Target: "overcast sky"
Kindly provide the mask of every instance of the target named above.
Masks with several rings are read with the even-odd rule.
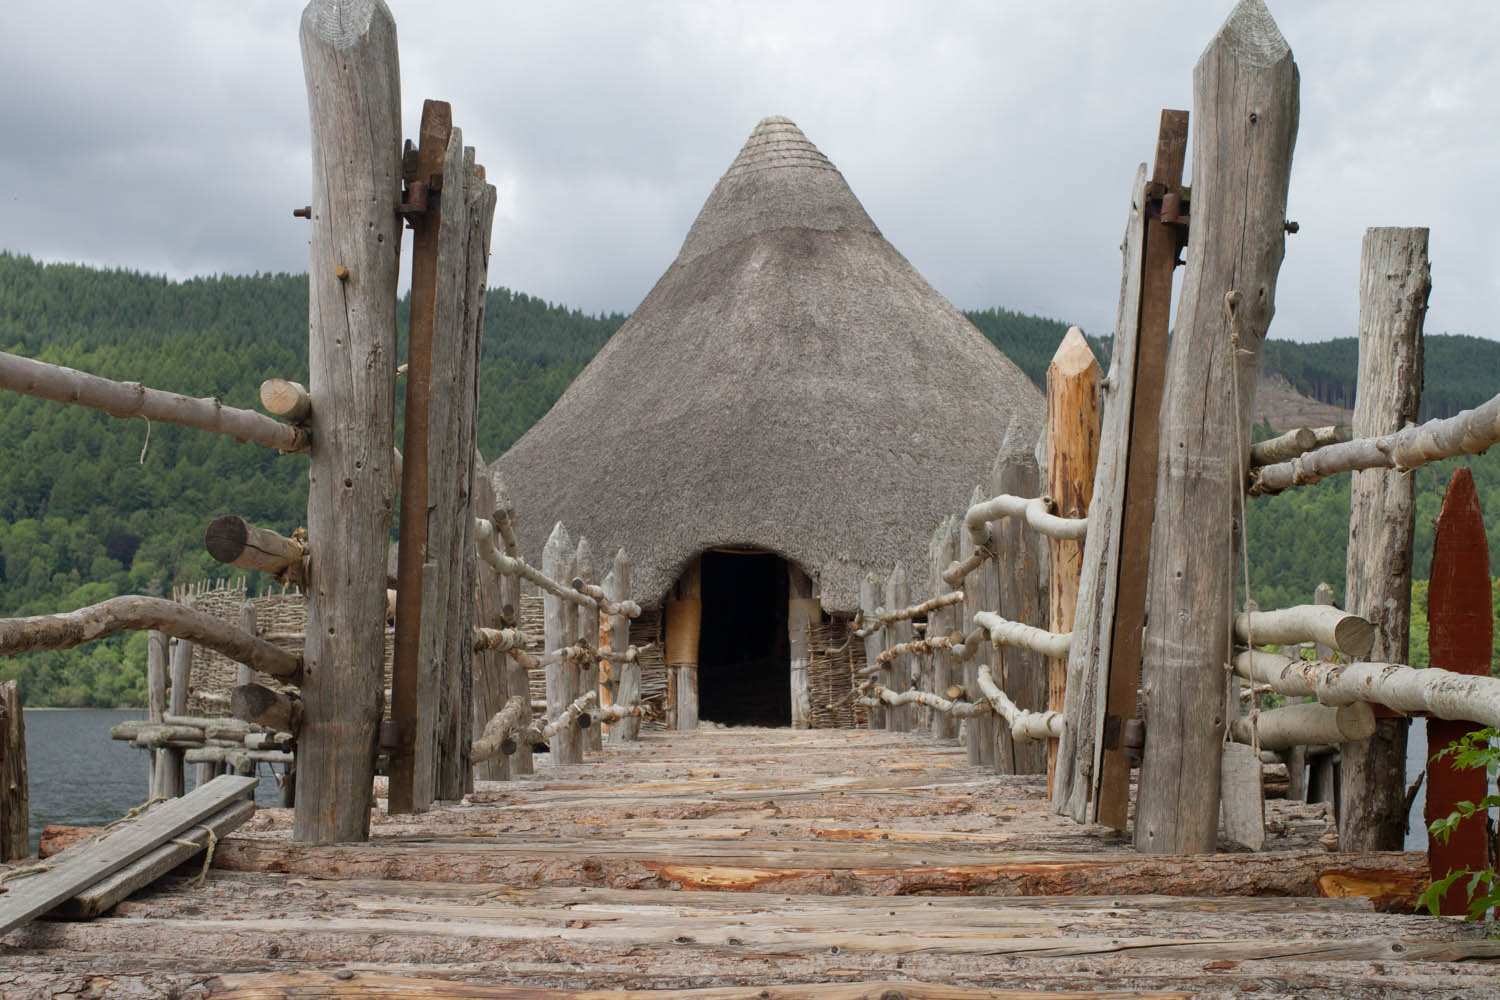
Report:
[[[406,135],[415,136],[422,97],[445,98],[499,193],[489,281],[591,312],[633,309],[672,260],[703,201],[761,116],[787,114],[835,162],[886,237],[960,309],[997,305],[1072,321],[1102,335],[1112,329],[1119,283],[1118,247],[1134,165],[1150,157],[1161,107],[1190,107],[1192,65],[1233,5],[1229,2],[803,0],[459,2],[389,0],[399,28]],[[13,4],[0,37],[0,250],[171,275],[306,270],[306,231],[289,209],[307,202],[310,156],[296,2],[74,0],[66,4]],[[1301,115],[1288,214],[1302,230],[1288,241],[1272,335],[1308,341],[1355,333],[1360,236],[1367,225],[1429,225],[1434,286],[1426,330],[1500,337],[1499,166],[1496,101],[1500,96],[1500,4],[1459,0],[1269,0],[1301,68]]]

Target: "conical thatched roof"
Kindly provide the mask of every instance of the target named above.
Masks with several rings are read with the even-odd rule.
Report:
[[[1028,452],[1040,431],[1044,405],[1039,391],[884,239],[835,167],[784,117],[761,121],[700,212],[676,260],[638,308],[542,420],[495,463],[516,502],[523,554],[534,561],[556,519],[591,539],[597,552],[624,546],[631,556],[635,598],[655,604],[691,557],[713,546],[747,546],[776,551],[819,579],[826,610],[856,609],[860,581],[871,568],[886,572],[898,559],[923,577],[929,538],[939,518],[964,508],[975,483],[985,482],[1012,414],[1021,421]]]

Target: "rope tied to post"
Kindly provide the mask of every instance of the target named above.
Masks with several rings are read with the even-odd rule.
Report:
[[[200,823],[193,829],[201,829],[206,833],[208,840],[205,850],[203,865],[198,875],[191,879],[188,884],[197,886],[205,883],[208,872],[211,866],[218,839],[217,835],[211,827]],[[193,841],[183,838],[175,838],[168,842],[185,847],[196,848],[200,846]]]

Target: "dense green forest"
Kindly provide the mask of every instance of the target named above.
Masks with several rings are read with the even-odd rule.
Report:
[[[225,575],[202,548],[202,528],[215,515],[232,512],[287,534],[302,523],[306,500],[306,460],[182,428],[114,419],[96,412],[0,392],[0,446],[7,459],[0,480],[0,617],[69,610],[123,593],[168,595],[173,587]],[[25,257],[0,252],[0,350],[188,394],[217,396],[232,406],[255,407],[257,385],[272,374],[302,380],[306,377],[306,276],[285,274],[203,278],[179,282],[129,272],[37,263]],[[478,442],[487,459],[500,454],[540,417],[626,317],[619,314],[592,316],[499,287],[487,297]],[[1343,477],[1250,505],[1251,595],[1265,607],[1307,600],[1315,583],[1327,579],[1342,599],[1349,477]],[[140,635],[114,638],[76,649],[0,660],[0,679],[20,678],[28,705],[122,705],[143,703],[145,643]],[[1469,337],[1432,336],[1428,339],[1425,398],[1442,414],[1488,399],[1500,364],[1500,343]],[[1269,343],[1266,361],[1304,391],[1348,405],[1356,361],[1351,340],[1311,345]],[[968,317],[1038,384],[1068,324],[999,309],[969,312]],[[1431,550],[1431,524],[1453,461],[1414,472],[1419,496],[1417,570],[1424,577]],[[1485,456],[1471,462],[1487,512],[1500,511],[1500,457]],[[1491,546],[1500,545],[1500,516],[1491,515]],[[1089,338],[1106,363],[1107,340]]]

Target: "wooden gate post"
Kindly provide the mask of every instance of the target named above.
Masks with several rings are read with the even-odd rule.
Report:
[[[787,625],[790,654],[790,683],[791,727],[799,729],[810,729],[812,712],[809,670],[810,659],[809,630],[821,620],[820,602],[816,596],[816,584],[807,574],[788,560],[788,606]]]
[[[597,607],[575,605],[577,635],[570,643],[585,639],[590,648],[597,648],[600,641],[600,616]],[[586,585],[596,585],[598,580],[591,546],[586,538],[580,537],[575,555],[574,578]],[[591,689],[599,698],[600,690],[600,663],[596,660],[577,673],[579,681],[575,696],[587,694]],[[579,737],[584,750],[602,750],[602,725],[590,725]]]
[[[191,641],[178,638],[169,645],[169,666],[168,713],[175,715],[187,715],[193,645]],[[180,797],[186,793],[186,782],[184,752],[181,748],[162,747],[161,752],[167,759],[167,780],[161,793],[165,797]],[[206,775],[200,769],[196,775],[200,783],[214,776],[211,771]],[[212,769],[213,765],[195,765],[200,768]]]
[[[501,533],[506,555],[515,558],[520,555],[515,540],[516,511],[514,502],[506,487],[502,476],[496,471],[489,474],[493,500],[493,517],[497,523],[504,523],[507,527]],[[527,668],[515,658],[506,656],[503,664],[504,682],[503,687],[507,696],[519,693],[522,697],[521,729],[525,729],[532,720],[530,677]],[[502,614],[515,626],[519,627],[521,600],[520,578],[518,574],[501,574],[499,578],[499,597]],[[533,752],[530,742],[522,740],[510,761],[510,772],[514,777],[534,774]]]
[[[997,555],[969,577],[978,610],[997,610],[1011,620],[1040,626],[1047,621],[1049,588],[1047,568],[1050,540],[1024,526],[1017,517],[990,524],[991,542]],[[972,661],[991,663],[1000,688],[1022,709],[1042,711],[1048,706],[1048,663],[1042,655],[1019,646],[994,647],[987,639],[981,641],[981,650],[988,659]],[[990,495],[1038,496],[1042,491],[1041,475],[1034,448],[1018,419],[1012,418],[991,472]],[[977,730],[983,748],[982,763],[994,765],[1001,774],[1045,774],[1047,767],[1046,744],[1036,741],[1014,741],[1009,729],[991,713],[965,721]],[[971,697],[978,697],[977,681]]]
[[[866,628],[871,629],[863,639],[867,666],[873,668],[883,647],[883,630],[872,628],[881,599],[881,580],[874,571],[869,571],[861,583],[860,598],[861,612]],[[886,729],[886,716],[889,709],[881,702],[868,708],[867,726],[870,731],[879,731]],[[887,681],[887,671],[883,667],[875,676],[881,684]]]
[[[1430,653],[1433,667],[1471,675],[1488,676],[1492,649],[1493,615],[1489,555],[1482,512],[1469,467],[1457,468],[1448,486],[1437,523],[1429,591]],[[1483,768],[1456,769],[1451,755],[1434,761],[1430,757],[1476,728],[1473,724],[1429,717],[1427,724],[1429,758],[1425,822],[1448,816],[1459,801],[1478,802],[1488,793],[1489,777]],[[1485,814],[1477,812],[1460,823],[1444,843],[1430,837],[1428,844],[1431,878],[1436,881],[1456,869],[1483,870],[1489,863]],[[1439,904],[1441,914],[1465,914],[1469,911],[1465,879],[1452,885]]]
[[[394,20],[383,2],[354,7],[336,0],[312,0],[303,13],[300,38],[309,100],[312,140],[309,300],[309,388],[315,423],[309,470],[308,529],[314,552],[309,568],[303,723],[299,733],[297,797],[292,835],[298,842],[331,843],[368,839],[384,660],[385,560],[395,493],[393,427],[396,337],[396,287],[401,228],[396,210],[402,196],[399,74]]]
[[[160,724],[167,709],[168,673],[168,637],[163,631],[151,630],[148,634],[148,655],[147,668],[148,690],[148,721],[154,724]],[[152,762],[152,773],[149,785],[149,798],[174,797],[164,790],[170,787],[168,756],[162,747],[151,750]]]
[[[1194,72],[1192,222],[1175,334],[1170,345],[1162,410],[1156,523],[1170,528],[1153,534],[1147,592],[1148,608],[1143,669],[1145,743],[1135,828],[1136,848],[1147,853],[1211,853],[1217,845],[1221,749],[1225,724],[1229,624],[1233,602],[1237,524],[1242,510],[1260,345],[1273,315],[1276,280],[1284,250],[1287,193],[1298,118],[1298,72],[1290,49],[1261,0],[1241,0],[1199,59]]]
[[[511,659],[506,652],[483,650],[472,659],[471,706],[473,731],[482,732],[487,722],[506,705],[509,693],[505,665]],[[499,629],[506,625],[502,592],[501,575],[482,559],[475,566],[474,619],[478,626]],[[476,450],[472,482],[473,504],[477,516],[488,517],[496,506],[493,488],[481,455]],[[511,776],[510,755],[499,753],[474,765],[475,777],[484,780],[508,780]],[[516,692],[529,702],[529,689]]]
[[[1423,325],[1430,286],[1427,228],[1373,228],[1366,231],[1362,247],[1359,320],[1360,360],[1352,433],[1357,439],[1387,434],[1417,420],[1423,377]],[[1370,621],[1376,628],[1376,642],[1367,657],[1374,662],[1407,663],[1408,656],[1414,497],[1412,475],[1401,471],[1377,469],[1352,473],[1345,609]],[[1341,746],[1339,834],[1341,850],[1401,850],[1406,826],[1405,781],[1407,722],[1403,718],[1379,718],[1376,733],[1367,741]]]
[[[929,546],[929,566],[928,591],[935,595],[943,593],[944,585],[941,574],[956,560],[958,543],[956,518],[951,515],[942,520],[935,530]],[[926,689],[942,697],[950,697],[945,693],[954,683],[951,653],[947,650],[934,650],[929,656],[931,667],[931,683]],[[928,614],[927,639],[935,639],[952,633],[960,629],[959,613],[952,605],[934,610]],[[935,739],[952,740],[957,734],[957,721],[947,712],[931,711],[929,721],[930,730]]]
[[[910,590],[905,568],[899,561],[886,581],[885,606],[888,612],[904,608],[910,604]],[[898,692],[905,691],[911,687],[910,676],[911,654],[898,654],[889,661],[889,680],[886,685]],[[907,733],[915,727],[915,705],[892,706],[887,709],[887,730]],[[890,623],[884,631],[887,649],[911,641],[913,629],[909,618]]]
[[[29,857],[29,786],[27,768],[24,719],[18,681],[0,682],[0,863]]]
[[[972,765],[995,764],[1003,771],[1009,771],[1010,757],[1006,749],[1010,740],[1009,731],[1004,727],[993,727],[984,716],[976,716],[964,721],[963,732],[968,764]],[[976,613],[995,610],[995,605],[989,602],[988,581],[979,576],[994,559],[988,559],[962,582],[965,598],[962,607],[962,627],[966,635],[974,628],[973,620]],[[976,640],[977,648],[968,652],[962,664],[962,685],[971,701],[980,698],[977,676],[981,665],[995,665],[998,657],[994,647],[985,636]],[[959,532],[958,559],[963,563],[976,553],[976,545],[969,531],[963,530]],[[986,500],[984,489],[976,485],[970,494],[968,507],[972,507]],[[999,734],[1000,747],[996,748],[995,732]],[[998,546],[993,535],[990,544]]]
[[[547,591],[543,596],[545,651],[549,653],[575,643],[578,637],[570,603]],[[546,681],[547,719],[556,719],[578,695],[576,680],[578,673],[576,665],[569,660],[560,660],[545,665]],[[544,546],[542,560],[542,573],[554,580],[570,580],[575,551],[563,523],[558,521]],[[582,762],[582,746],[578,729],[570,724],[562,727],[549,741],[551,764],[576,764]]]
[[[641,703],[641,666],[638,659],[628,662],[616,661],[612,666],[618,681],[616,690],[618,703],[626,707]],[[631,578],[629,561],[625,549],[620,548],[614,557],[613,568],[604,585],[610,600],[618,603],[630,598]],[[639,739],[640,715],[626,715],[613,724],[610,731],[611,742],[631,742]],[[628,649],[630,642],[630,619],[622,614],[613,617],[611,631],[612,647],[615,652],[623,653]]]

